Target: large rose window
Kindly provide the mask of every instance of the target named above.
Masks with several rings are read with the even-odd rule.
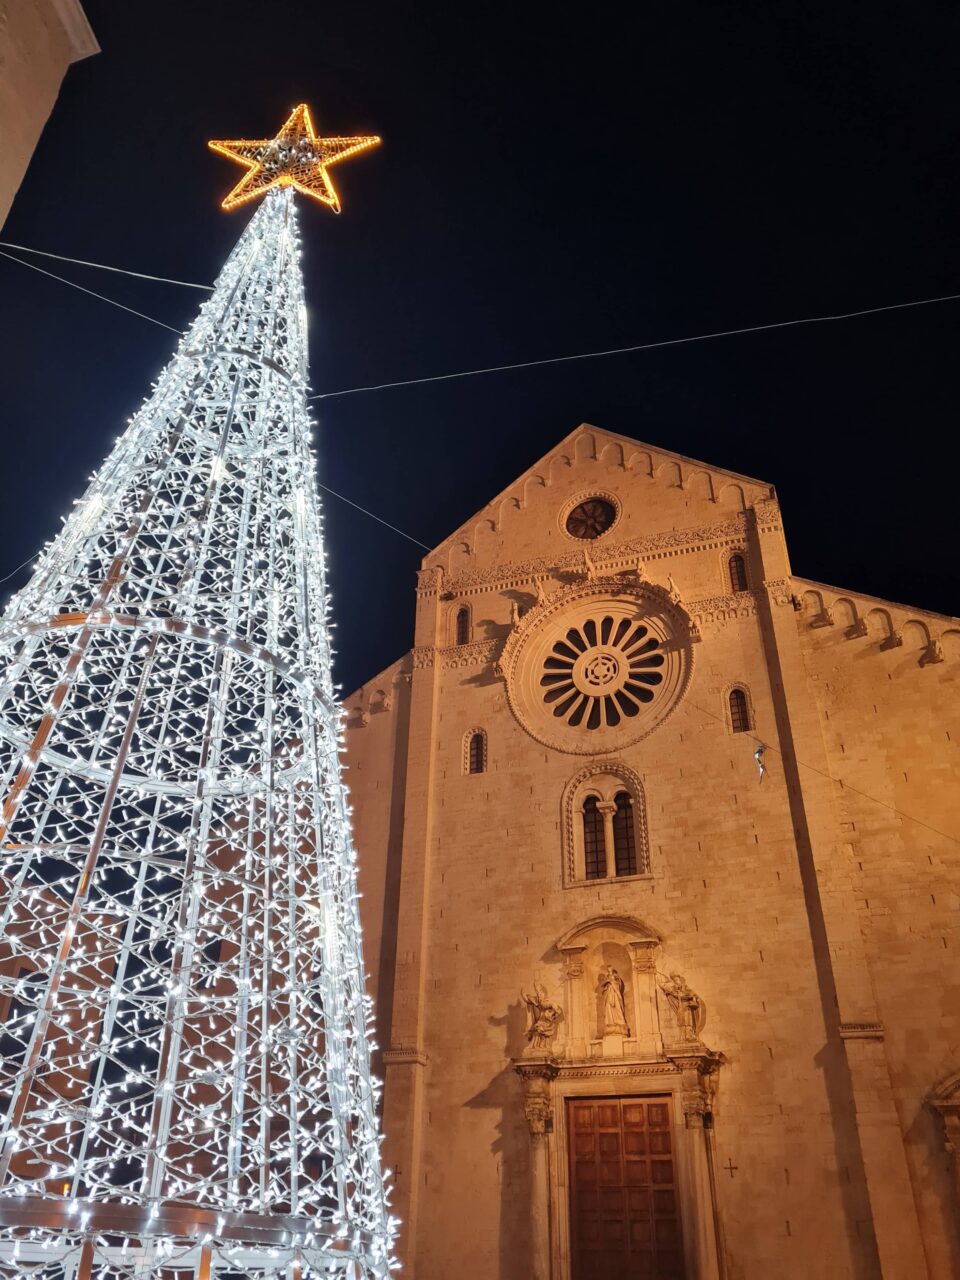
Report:
[[[687,679],[690,665],[690,644],[685,616],[659,590],[640,585],[612,593],[606,583],[564,591],[529,613],[507,642],[500,664],[512,710],[525,728],[539,740],[560,750],[590,754],[616,749],[646,735],[671,711]]]
[[[562,718],[571,726],[595,730],[603,726],[617,727],[623,719],[636,717],[644,705],[653,701],[654,691],[663,681],[664,656],[659,651],[660,643],[644,624],[606,614],[588,618],[581,624],[570,627],[562,639],[556,641],[545,659],[540,684],[543,690],[543,700],[555,717]]]

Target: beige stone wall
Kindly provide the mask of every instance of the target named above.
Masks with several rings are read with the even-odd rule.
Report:
[[[797,582],[806,604],[801,626],[806,665],[821,708],[821,726],[832,774],[843,778],[837,850],[867,954],[890,1075],[889,1084],[904,1137],[913,1193],[916,1198],[931,1275],[946,1277],[956,1274],[960,1252],[960,1218],[944,1147],[942,1122],[926,1103],[936,1084],[958,1070],[960,1059],[960,865],[957,842],[957,755],[960,727],[960,622],[811,583]]]
[[[4,222],[45,124],[56,100],[63,78],[70,63],[96,51],[97,47],[77,0],[0,0],[0,197],[0,226]]]
[[[404,1227],[403,1255],[414,1280],[523,1280],[538,1274],[534,1155],[514,1060],[527,1046],[521,990],[539,978],[554,999],[566,1000],[558,938],[590,917],[629,913],[660,939],[657,968],[682,973],[708,1009],[702,1040],[724,1056],[714,1108],[715,1193],[728,1280],[768,1277],[948,1276],[959,1258],[942,1141],[922,1097],[958,1063],[956,976],[945,977],[956,940],[956,898],[948,892],[956,845],[907,829],[888,810],[839,790],[836,775],[948,832],[957,828],[956,788],[945,785],[950,762],[937,686],[957,679],[952,662],[913,665],[898,695],[886,667],[906,661],[906,651],[875,651],[793,608],[810,585],[793,581],[771,488],[589,429],[576,433],[424,561],[409,682],[389,710],[374,712],[389,671],[348,700],[348,754],[365,896],[362,907],[387,1056],[386,1147]],[[643,780],[649,830],[651,874],[618,882],[564,886],[561,796],[588,757],[546,746],[518,722],[497,666],[516,624],[515,605],[529,610],[530,623],[566,593],[629,582],[631,572],[694,621],[690,679],[676,707],[656,730],[612,754]],[[587,549],[563,533],[559,517],[577,497],[606,492],[621,508],[617,526]],[[552,1280],[569,1277],[562,1142],[547,1134],[551,1167],[549,1247]],[[734,682],[747,689],[768,773],[759,781],[754,737],[729,730],[725,697]],[[464,773],[464,733],[478,726],[488,735],[488,772]],[[645,1076],[612,1063],[596,1092],[643,1093]],[[747,557],[750,591],[731,593],[725,565],[732,550]],[[721,1274],[699,1255],[689,1220],[685,1232],[689,1274]],[[455,646],[454,618],[463,602],[471,607],[472,641]],[[692,1186],[691,1140],[677,1131],[681,1176]],[[689,1193],[683,1210],[710,1236],[714,1226]],[[559,1080],[556,1098],[594,1086]],[[554,1047],[561,1060],[573,1052],[564,1027]],[[904,737],[907,780],[896,780]]]
[[[352,695],[345,703],[349,750],[345,780],[352,797],[354,842],[358,852],[358,882],[361,899],[364,958],[370,992],[376,1003],[378,1050],[373,1060],[378,1073],[382,1075],[379,1051],[388,1043],[396,934],[397,891],[403,811],[403,790],[406,772],[406,732],[409,710],[409,659],[398,661]]]

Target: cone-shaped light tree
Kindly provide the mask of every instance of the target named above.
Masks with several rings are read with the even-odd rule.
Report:
[[[339,716],[331,680],[322,532],[307,404],[307,343],[294,188],[338,206],[326,165],[376,139],[318,139],[305,108],[297,108],[276,140],[215,144],[247,165],[240,195],[266,194],[169,365],[0,622],[0,1014],[0,1276],[67,1280],[380,1278],[390,1270],[390,1227],[382,1183],[349,815],[339,767]]]

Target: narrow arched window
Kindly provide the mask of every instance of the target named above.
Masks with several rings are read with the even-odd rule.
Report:
[[[747,591],[747,581],[746,564],[744,556],[740,554],[735,554],[729,557],[728,565],[731,589],[735,592]]]
[[[455,643],[458,645],[463,645],[468,643],[470,639],[470,612],[468,606],[463,606],[458,611],[456,616],[455,637]]]
[[[582,811],[585,861],[585,878],[590,879],[606,877],[606,856],[603,817],[599,810],[596,796],[587,796]]]
[[[616,876],[637,875],[636,846],[632,798],[628,792],[622,791],[615,796],[616,810],[613,817],[614,859]]]
[[[736,688],[729,693],[729,703],[731,727],[733,732],[746,732],[751,728],[748,703],[744,690]]]
[[[471,735],[468,750],[468,773],[473,774],[478,774],[485,771],[486,762],[485,739],[483,733],[477,732]]]

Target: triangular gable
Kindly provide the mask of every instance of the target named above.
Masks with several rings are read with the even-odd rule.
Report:
[[[450,551],[459,548],[472,555],[477,549],[478,534],[499,534],[511,513],[526,510],[537,491],[557,487],[561,490],[594,480],[601,489],[606,475],[640,475],[669,489],[684,491],[689,495],[698,494],[704,498],[704,517],[715,517],[718,510],[739,511],[776,495],[770,484],[587,424],[581,424],[459,527],[424,558],[424,564],[446,564]],[[680,519],[680,523],[696,523],[695,519]]]

